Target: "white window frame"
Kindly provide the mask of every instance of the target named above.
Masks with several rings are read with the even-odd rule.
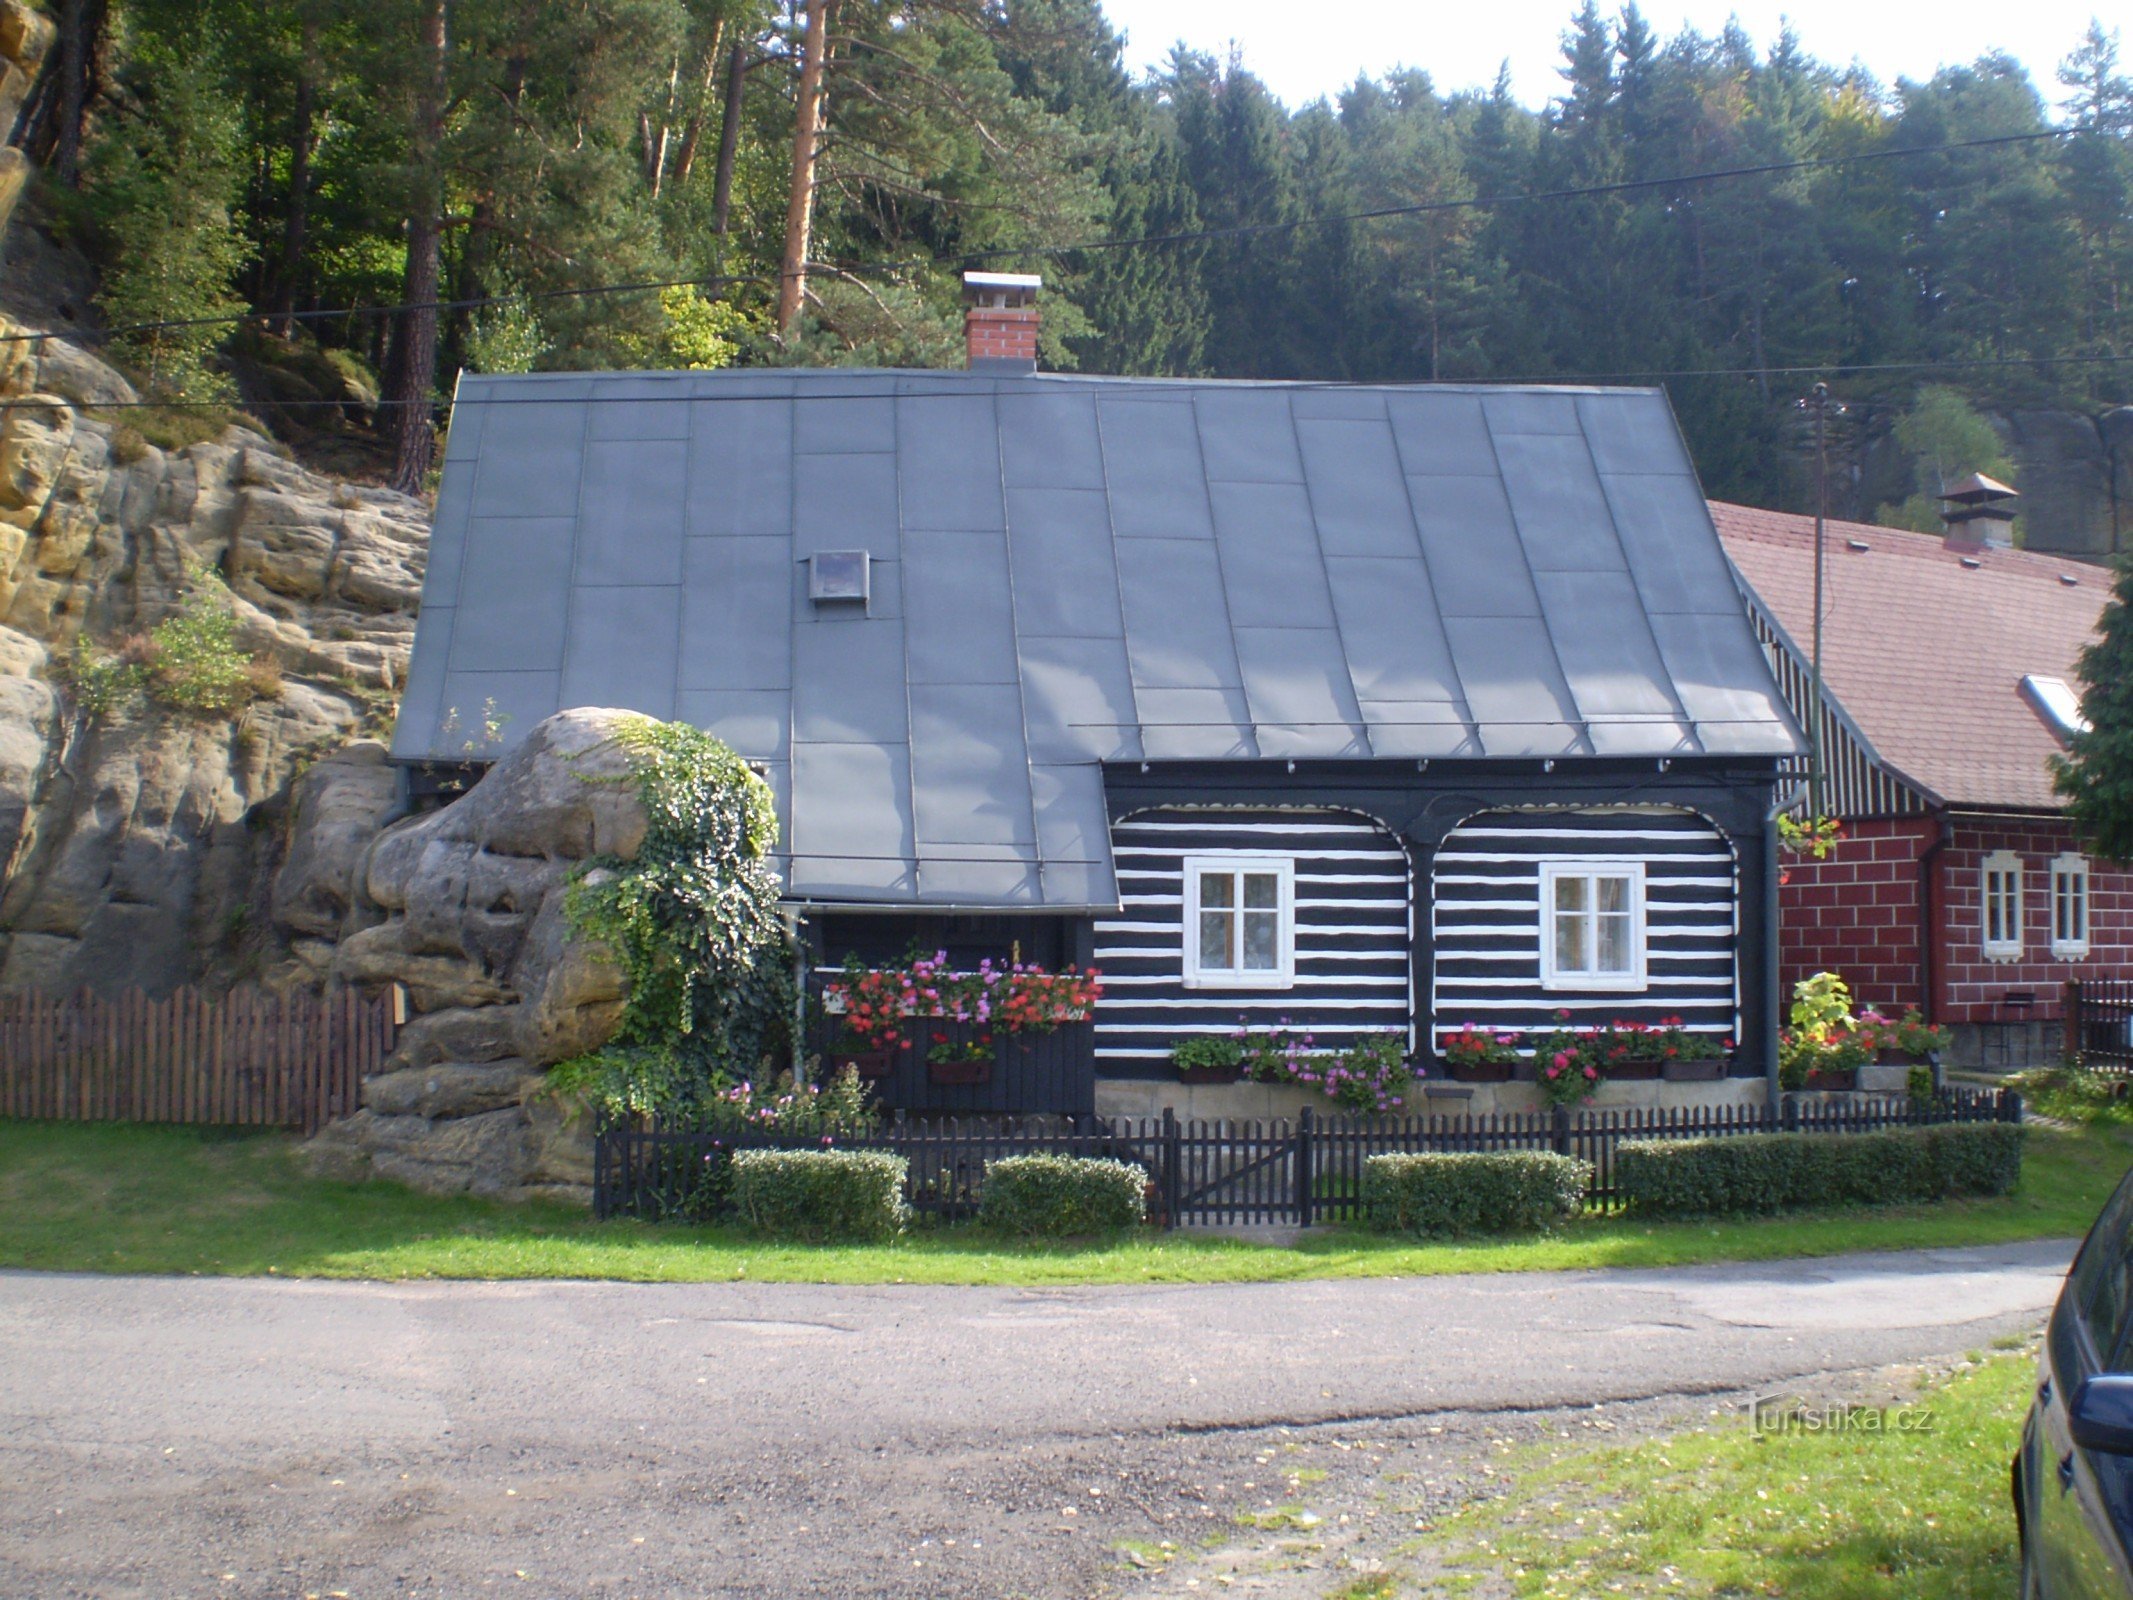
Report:
[[[1986,855],[1979,865],[1980,919],[1979,931],[1981,953],[1986,960],[2017,961],[2024,952],[2024,893],[2022,858],[2015,851],[1999,850]],[[2001,936],[1995,938],[1992,931],[1996,876],[2004,876],[2007,881],[2008,904],[2003,909]]]
[[[1539,864],[1539,938],[1541,987],[1553,991],[1639,992],[1649,988],[1646,877],[1644,861],[1575,857],[1543,858]],[[1562,878],[1628,878],[1630,885],[1632,971],[1625,973],[1600,973],[1562,970],[1557,964],[1555,941],[1555,886]],[[1592,947],[1596,955],[1599,942],[1595,937]]]
[[[1285,990],[1294,986],[1295,954],[1294,857],[1266,853],[1217,851],[1188,855],[1183,860],[1183,980],[1185,987],[1198,989]],[[1207,872],[1225,872],[1238,879],[1246,873],[1272,873],[1277,878],[1277,967],[1271,970],[1203,968],[1200,962],[1200,909],[1201,875]],[[1239,913],[1242,909],[1241,880],[1235,896]]]
[[[2054,857],[2050,863],[2049,902],[2051,917],[2051,955],[2062,960],[2084,960],[2090,953],[2092,909],[2089,862],[2077,852],[2064,852]],[[2078,907],[2078,937],[2070,930],[2062,929],[2062,884],[2073,885],[2073,904]]]

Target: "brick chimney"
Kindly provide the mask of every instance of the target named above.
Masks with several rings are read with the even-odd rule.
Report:
[[[968,365],[972,371],[1032,372],[1036,369],[1039,317],[1036,301],[1042,278],[1032,275],[965,272],[963,276],[966,305],[966,338]]]

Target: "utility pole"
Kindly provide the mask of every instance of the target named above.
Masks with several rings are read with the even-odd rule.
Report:
[[[1817,382],[1809,400],[1815,420],[1816,488],[1811,644],[1809,823],[1818,826],[1825,813],[1825,756],[1823,732],[1823,649],[1827,504],[1827,412],[1831,400],[1827,382]]]

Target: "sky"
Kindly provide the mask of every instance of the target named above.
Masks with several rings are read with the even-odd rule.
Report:
[[[1137,69],[1159,64],[1176,40],[1222,56],[1234,39],[1246,65],[1292,108],[1337,90],[1361,73],[1379,75],[1399,65],[1428,70],[1440,92],[1488,85],[1507,58],[1517,98],[1535,108],[1559,92],[1560,39],[1578,0],[1335,0],[1315,14],[1335,18],[1335,27],[1298,27],[1298,19],[1315,13],[1295,0],[1104,0],[1105,13],[1128,37],[1128,62]],[[2057,100],[2056,65],[2082,38],[2091,16],[2112,11],[2093,0],[2023,0],[2018,5],[1949,0],[1929,7],[1918,0],[1704,0],[1643,0],[1643,14],[1663,39],[1687,25],[1713,35],[1735,14],[1763,49],[1789,17],[1810,54],[1842,65],[1858,59],[1883,82],[1930,76],[1940,65],[1967,62],[1993,48],[2006,50],[2024,63],[2048,99]]]

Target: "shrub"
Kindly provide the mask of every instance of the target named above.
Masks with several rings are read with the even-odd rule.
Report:
[[[1370,1225],[1378,1230],[1432,1236],[1547,1228],[1578,1213],[1593,1172],[1589,1163],[1552,1152],[1509,1152],[1376,1155],[1365,1161],[1361,1194]]]
[[[731,1203],[744,1221],[770,1234],[811,1241],[884,1239],[900,1232],[907,1217],[902,1193],[909,1165],[904,1158],[883,1152],[831,1150],[812,1151],[745,1150],[734,1154],[731,1165]]]
[[[986,1166],[979,1207],[980,1222],[1001,1232],[1028,1237],[1069,1237],[1116,1231],[1141,1225],[1146,1219],[1145,1194],[1149,1176],[1141,1166],[1116,1160],[1032,1153],[994,1161]]]
[[[2007,1123],[1944,1124],[1841,1135],[1784,1133],[1622,1143],[1616,1155],[1615,1182],[1632,1209],[1648,1215],[1761,1214],[1808,1206],[1893,1204],[2011,1193],[2020,1178],[2021,1128]]]

